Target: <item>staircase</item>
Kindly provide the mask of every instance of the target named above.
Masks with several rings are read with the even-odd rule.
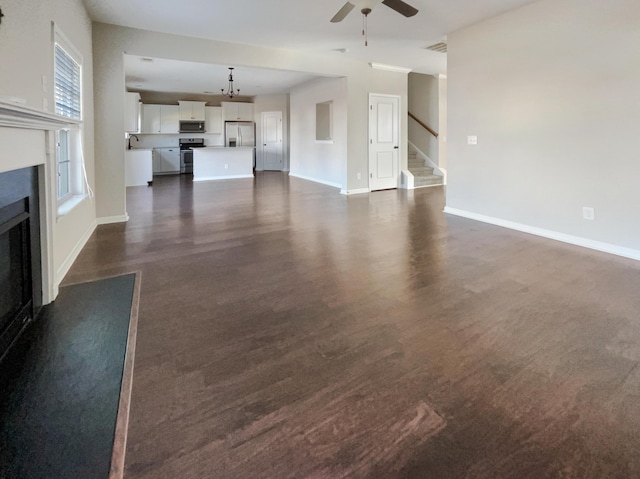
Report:
[[[414,175],[414,187],[417,188],[421,187],[443,185],[443,180],[442,176],[435,175],[433,167],[427,167],[422,159],[418,157],[416,151],[409,151],[408,162],[409,171]]]

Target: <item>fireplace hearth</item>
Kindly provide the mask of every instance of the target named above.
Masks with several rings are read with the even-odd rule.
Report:
[[[38,167],[29,167],[0,174],[0,362],[20,334],[36,316],[42,305],[42,281],[38,179]]]

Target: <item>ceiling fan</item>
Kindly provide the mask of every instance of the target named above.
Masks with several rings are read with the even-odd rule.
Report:
[[[363,29],[362,33],[365,38],[365,46],[368,46],[367,35],[367,17],[371,12],[373,7],[381,3],[385,5],[406,17],[412,17],[418,13],[417,9],[401,0],[353,0],[351,1],[347,1],[344,5],[333,17],[330,21],[333,23],[337,23],[342,21],[356,6],[360,7],[363,18]]]
[[[347,1],[343,7],[337,12],[331,20],[332,23],[341,22],[356,6],[360,6],[362,15],[368,15],[374,7],[380,3],[384,4],[402,15],[406,17],[412,17],[418,13],[417,9],[401,0],[355,0],[351,1]]]

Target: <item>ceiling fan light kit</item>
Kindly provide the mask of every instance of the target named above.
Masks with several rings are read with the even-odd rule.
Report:
[[[341,22],[356,6],[360,7],[360,10],[363,17],[363,27],[362,34],[365,38],[365,46],[368,46],[367,17],[372,11],[373,7],[381,3],[406,17],[412,17],[418,13],[417,9],[401,0],[354,0],[352,1],[347,1],[344,5],[333,17],[330,21],[333,23]]]

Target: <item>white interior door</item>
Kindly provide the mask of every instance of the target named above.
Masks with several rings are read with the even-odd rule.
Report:
[[[372,191],[376,190],[397,188],[399,172],[399,140],[400,136],[399,127],[400,120],[399,113],[400,96],[370,94],[369,131],[370,138],[369,153],[369,171],[370,175],[369,186]]]
[[[264,170],[276,170],[281,171],[283,168],[283,146],[282,139],[283,135],[282,128],[282,112],[279,111],[275,112],[262,112],[262,124],[263,166]]]

